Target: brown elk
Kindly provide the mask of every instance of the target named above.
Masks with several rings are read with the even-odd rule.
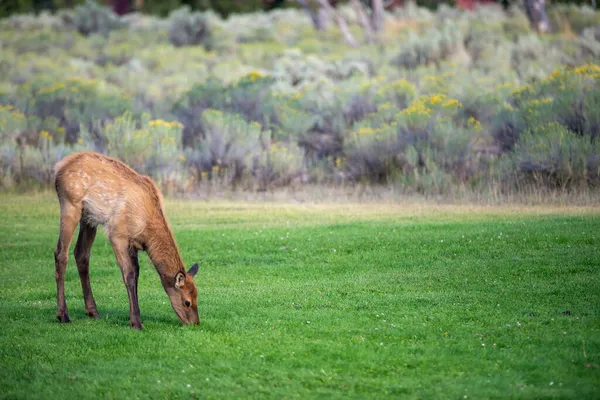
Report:
[[[162,284],[178,317],[182,324],[198,324],[197,289],[193,278],[198,269],[197,263],[186,273],[181,256],[166,218],[161,194],[151,179],[138,173],[120,161],[92,152],[77,152],[66,157],[55,165],[55,186],[60,205],[60,233],[55,252],[57,295],[57,317],[60,322],[69,322],[64,290],[64,278],[69,249],[76,226],[80,225],[79,234],[74,253],[83,291],[86,314],[91,317],[99,318],[89,279],[90,251],[94,241],[98,225],[103,225],[112,246],[128,292],[130,309],[130,324],[133,328],[142,329],[137,291],[139,270],[138,250],[146,251],[160,276]]]

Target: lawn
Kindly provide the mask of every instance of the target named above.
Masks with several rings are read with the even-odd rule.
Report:
[[[597,398],[600,386],[600,208],[426,206],[422,204],[296,204],[169,200],[166,207],[185,262],[201,264],[198,275],[200,326],[181,327],[153,268],[142,256],[139,296],[144,331],[129,329],[127,295],[109,243],[101,232],[92,250],[91,281],[102,320],[90,320],[85,316],[80,284],[73,257],[68,261],[66,295],[72,323],[61,325],[55,319],[56,301],[53,252],[58,230],[58,205],[53,195],[0,195],[0,397],[5,398],[279,398],[543,398]]]

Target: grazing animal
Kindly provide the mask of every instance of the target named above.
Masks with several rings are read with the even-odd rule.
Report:
[[[112,246],[128,292],[130,309],[130,326],[142,330],[137,290],[139,270],[138,250],[146,251],[155,267],[174,310],[182,324],[198,324],[197,289],[193,278],[199,269],[196,263],[186,273],[182,259],[164,212],[163,200],[159,191],[151,179],[138,173],[120,161],[92,152],[77,152],[66,157],[55,165],[55,186],[60,206],[60,233],[55,252],[55,260],[57,292],[57,317],[60,322],[69,322],[64,290],[64,278],[70,244],[78,223],[80,228],[74,254],[82,286],[86,313],[90,317],[99,318],[89,279],[90,251],[94,241],[98,225],[103,225]]]

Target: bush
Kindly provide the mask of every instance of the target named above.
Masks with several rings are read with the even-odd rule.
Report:
[[[203,137],[207,129],[205,125],[206,120],[202,116],[203,111],[207,109],[214,109],[221,110],[227,113],[238,114],[242,116],[246,122],[255,121],[265,128],[276,122],[274,104],[275,100],[270,89],[274,79],[262,76],[259,72],[254,72],[242,78],[238,82],[223,86],[217,79],[208,79],[205,83],[194,85],[175,105],[173,110],[178,119],[184,124],[184,145],[193,147],[197,141]]]
[[[578,33],[583,32],[586,28],[599,26],[600,22],[600,13],[588,6],[579,6],[571,4],[572,5],[561,5],[551,8],[549,14],[549,19],[554,26],[557,26],[563,30],[572,30]]]
[[[207,175],[211,179],[217,179],[231,183],[240,182],[246,172],[251,172],[255,162],[254,157],[262,153],[261,137],[262,127],[258,122],[247,122],[242,116],[211,109],[206,109],[201,114],[203,130],[202,135],[193,147],[193,151],[188,153],[189,161],[198,179]]]
[[[600,141],[576,134],[560,124],[554,122],[537,128],[522,135],[517,142],[513,153],[506,156],[501,169],[504,178],[509,184],[516,179],[517,183],[534,184],[554,188],[580,188],[588,185],[597,186],[600,182]]]
[[[357,124],[351,136],[345,139],[344,148],[346,156],[345,168],[347,176],[352,180],[373,181],[383,183],[395,180],[424,191],[442,192],[453,180],[467,181],[475,171],[476,166],[466,164],[471,139],[474,127],[464,128],[455,124],[453,120],[461,106],[455,99],[451,99],[442,94],[435,94],[418,98],[408,107],[399,112],[391,103],[383,104],[376,113]]]
[[[143,115],[139,120],[134,118],[130,113],[126,113],[121,116],[99,128],[94,132],[84,128],[78,143],[87,148],[92,148],[105,154],[122,160],[140,173],[151,176],[160,184],[167,185],[173,182],[182,183],[185,178],[183,171],[183,162],[185,158],[182,151],[181,138],[183,126],[178,122],[169,122],[162,120],[152,120],[149,115]]]
[[[588,136],[593,139],[600,135],[600,117],[597,112],[600,102],[600,67],[592,64],[588,64],[575,68],[567,68],[556,70],[551,76],[532,85],[525,85],[514,92],[508,102],[502,109],[498,115],[501,122],[497,125],[495,135],[500,146],[506,151],[511,150],[522,132],[534,130],[538,126],[554,122],[561,124],[571,131],[580,135]]]
[[[293,180],[297,178],[302,174],[303,168],[303,152],[299,146],[293,142],[273,142],[269,141],[265,145],[258,158],[253,159],[253,177],[258,183],[258,190],[265,190],[271,187],[275,187],[288,185]]]
[[[106,36],[113,30],[125,28],[126,24],[110,9],[100,5],[93,0],[87,0],[85,4],[75,7],[72,19],[72,23],[75,29],[84,35],[99,34]]]
[[[197,12],[191,12],[189,7],[185,6],[170,13],[169,17],[170,21],[169,34],[169,39],[170,43],[177,47],[188,46],[194,46],[201,45],[208,49],[212,48],[212,41],[211,30],[206,17],[203,13]]]
[[[52,117],[58,120],[61,126],[65,129],[67,143],[76,142],[81,125],[85,126],[89,129],[93,129],[100,123],[111,120],[132,108],[131,99],[119,89],[93,80],[79,79],[72,78],[52,83],[42,81],[35,81],[30,84],[22,86],[18,101],[31,110],[38,116],[43,119]]]
[[[464,52],[463,37],[461,30],[455,23],[449,21],[442,24],[441,29],[432,28],[428,30],[423,34],[418,35],[412,32],[409,32],[408,40],[402,47],[401,51],[394,60],[395,65],[403,68],[412,69],[416,68],[421,65],[425,65],[432,64],[439,65],[441,61],[451,58],[461,52]]]

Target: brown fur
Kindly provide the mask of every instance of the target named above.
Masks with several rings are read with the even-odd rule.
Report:
[[[80,222],[80,233],[75,252],[88,315],[97,317],[97,311],[89,283],[89,252],[94,238],[97,225],[103,225],[117,258],[130,299],[130,320],[132,327],[141,328],[137,298],[137,281],[139,270],[137,259],[138,250],[145,250],[155,266],[174,309],[182,323],[198,323],[197,292],[193,278],[197,265],[186,274],[183,262],[164,212],[162,196],[151,179],[138,173],[118,160],[91,152],[77,152],[66,157],[55,165],[55,186],[60,204],[61,214],[60,234],[55,253],[58,306],[57,317],[64,322],[69,321],[64,298],[64,274],[69,246],[76,225]],[[185,306],[186,301],[191,303],[190,307]]]

